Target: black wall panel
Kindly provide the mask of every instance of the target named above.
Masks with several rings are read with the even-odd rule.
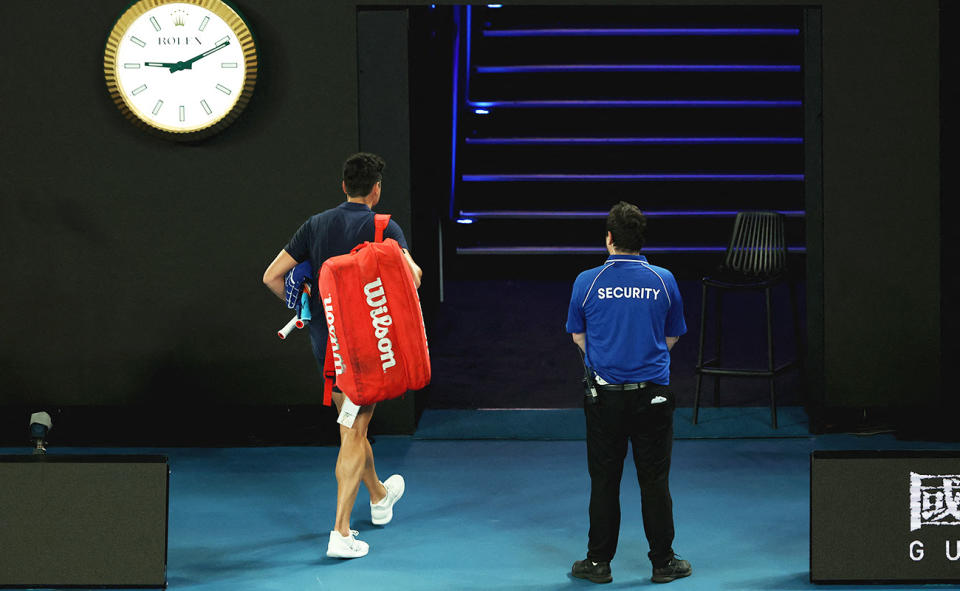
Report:
[[[941,340],[957,334],[960,329],[960,262],[960,250],[947,239],[960,213],[960,205],[955,195],[960,194],[960,184],[952,167],[943,165],[947,160],[941,159],[941,222],[940,226],[942,299]],[[960,4],[947,0],[941,0],[940,57],[941,154],[956,153],[960,146],[958,131],[958,106],[960,100],[960,43],[953,33],[960,24]],[[944,405],[956,411],[960,409],[960,390],[950,387],[953,376],[949,364],[941,362],[943,399]]]
[[[955,491],[960,482],[960,454],[950,451],[814,451],[811,457],[810,576],[813,582],[926,583],[960,582],[960,541],[955,533],[960,523],[956,510]]]
[[[169,473],[167,458],[162,456],[0,456],[0,587],[97,587],[101,586],[166,587],[167,533]]]
[[[935,401],[939,395],[940,316],[939,239],[939,190],[938,3],[886,0],[882,2],[823,2],[823,164],[824,392],[826,406],[873,407],[921,405]]]

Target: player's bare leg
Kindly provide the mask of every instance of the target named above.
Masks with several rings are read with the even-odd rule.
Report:
[[[376,503],[383,499],[387,493],[386,489],[383,484],[378,478],[376,473],[372,448],[368,439],[364,436],[363,441],[365,449],[366,463],[362,475],[362,480],[369,492],[370,499],[372,503]]]
[[[386,490],[376,475],[372,450],[366,435],[375,405],[361,407],[351,428],[340,425],[341,445],[335,470],[338,486],[337,504],[334,530],[344,536],[350,535],[350,517],[358,492],[360,482],[363,481],[375,503],[386,496]],[[343,400],[344,394],[335,392],[334,399],[339,411]]]

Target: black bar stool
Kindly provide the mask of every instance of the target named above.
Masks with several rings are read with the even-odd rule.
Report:
[[[693,411],[693,423],[697,424],[703,375],[714,376],[714,405],[718,402],[720,376],[764,377],[769,379],[772,428],[777,429],[775,378],[781,372],[797,364],[800,359],[800,333],[795,284],[788,280],[793,315],[794,335],[798,355],[796,359],[775,367],[773,336],[772,301],[772,288],[787,279],[787,252],[783,214],[771,211],[738,212],[723,264],[716,276],[703,277],[699,343],[696,371],[697,379]],[[755,291],[762,290],[765,296],[766,313],[767,361],[765,369],[723,367],[722,346],[722,299],[724,291]],[[704,346],[708,291],[711,287],[718,291],[715,298],[716,334],[716,357],[704,362]]]

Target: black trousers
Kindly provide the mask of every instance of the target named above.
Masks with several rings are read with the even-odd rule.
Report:
[[[620,530],[620,486],[628,442],[632,444],[633,457],[641,492],[643,526],[650,548],[648,555],[654,567],[664,566],[673,556],[674,523],[668,481],[672,450],[674,397],[669,387],[654,384],[643,389],[628,391],[600,391],[597,404],[583,404],[586,418],[588,467],[591,480],[591,492],[589,508],[590,525],[587,559],[597,562],[610,562],[615,554]]]

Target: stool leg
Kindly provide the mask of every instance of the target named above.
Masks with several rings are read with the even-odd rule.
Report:
[[[773,428],[777,429],[776,404],[774,361],[774,350],[772,325],[772,304],[771,287],[765,288],[766,313],[768,356],[768,370],[771,374],[769,378],[770,382],[770,389],[771,419]]]
[[[724,367],[723,360],[722,341],[723,327],[723,291],[718,288],[715,298],[716,305],[715,309],[716,319],[716,341],[717,367]],[[714,407],[719,407],[720,374],[714,376],[714,390],[713,403]]]
[[[705,320],[707,304],[707,286],[704,282],[702,286],[701,315],[700,320],[700,328],[697,363],[696,367],[697,379],[692,420],[693,424],[697,424],[698,420],[698,412],[701,388],[703,375],[702,371],[703,365],[703,354],[705,331]]]

